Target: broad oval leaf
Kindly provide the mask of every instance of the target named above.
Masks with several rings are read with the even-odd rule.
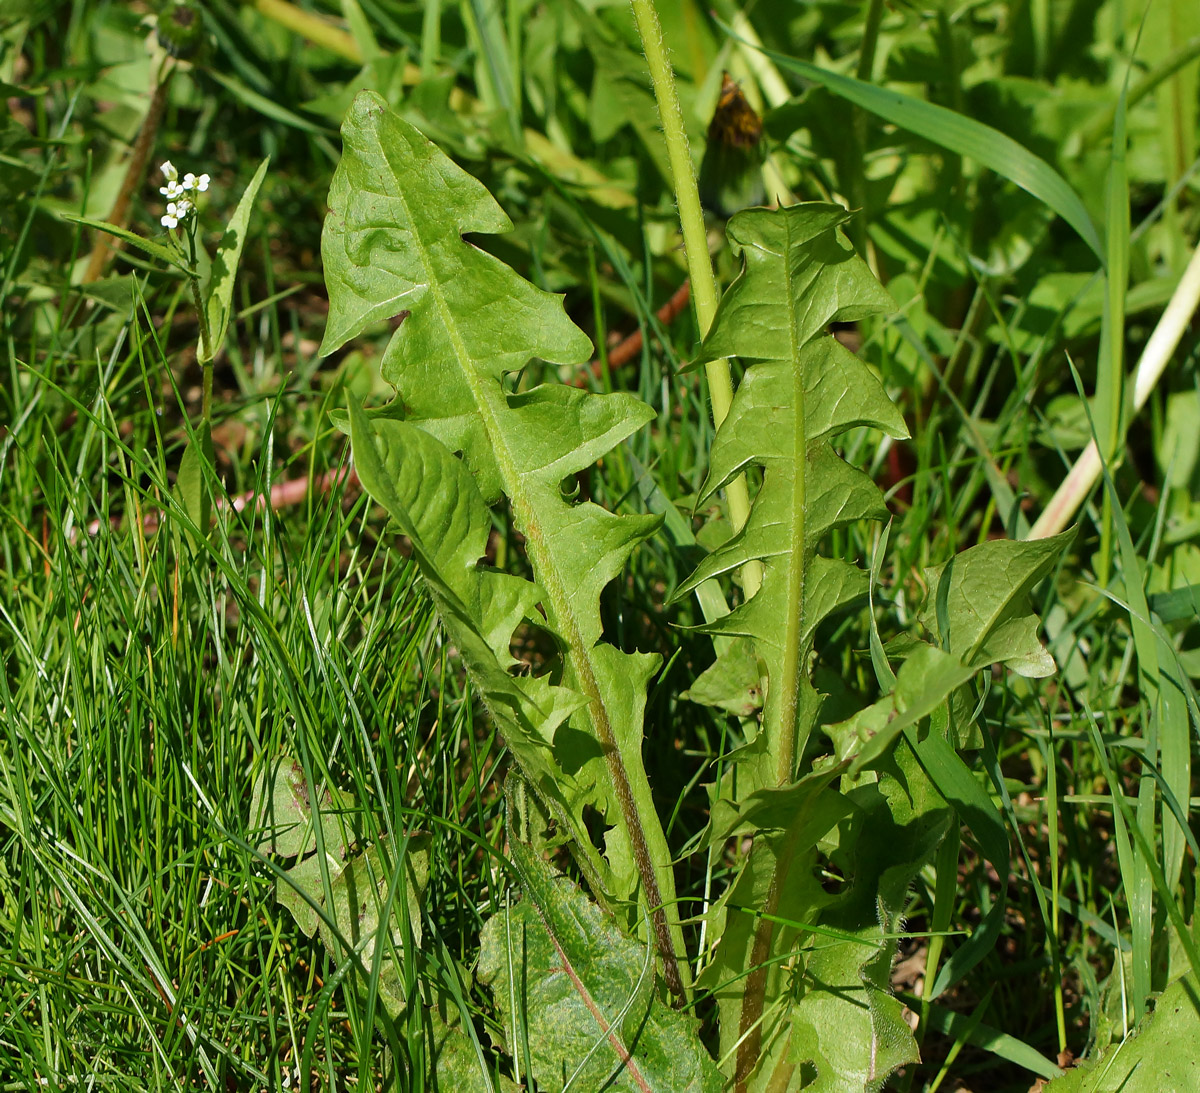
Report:
[[[501,1028],[526,1027],[533,1077],[541,1090],[571,1089],[717,1093],[724,1087],[721,1075],[701,1042],[697,1018],[666,1006],[653,986],[652,955],[644,945],[630,938],[569,879],[557,876],[526,844],[511,839],[510,852],[527,899],[494,916],[484,925],[478,974],[481,982],[490,987],[504,1019]]]

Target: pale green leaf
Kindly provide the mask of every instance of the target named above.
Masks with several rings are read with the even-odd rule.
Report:
[[[202,421],[189,441],[182,454],[173,492],[200,536],[208,535],[212,514],[212,497],[205,481],[205,467],[211,469],[215,460],[210,422]],[[194,543],[195,532],[188,527],[189,541]]]
[[[209,341],[206,347],[202,338],[198,351],[198,360],[202,364],[218,355],[223,345],[228,325],[236,276],[246,238],[249,220],[253,206],[269,165],[269,157],[261,162],[255,174],[246,188],[219,242],[210,268],[206,300],[206,310],[209,329]]]
[[[577,693],[539,678],[513,676],[510,646],[517,625],[533,612],[542,592],[535,584],[507,574],[478,568],[491,526],[488,510],[469,471],[439,440],[409,423],[383,419],[368,420],[356,402],[350,402],[350,424],[357,471],[365,489],[390,513],[408,539],[440,618],[512,752],[533,784],[557,803],[559,818],[572,816],[566,795],[571,781],[552,756],[555,730],[585,700]],[[585,837],[578,824],[571,825],[577,837]]]
[[[406,1002],[400,963],[405,949],[396,898],[403,899],[413,943],[419,947],[422,935],[421,908],[429,878],[429,835],[414,835],[405,840],[403,867],[398,868],[394,854],[385,856],[379,843],[347,859],[344,846],[332,853],[332,842],[327,843],[325,869],[330,881],[327,895],[319,855],[314,854],[292,867],[276,883],[276,900],[292,914],[303,933],[311,937],[315,932],[334,958],[344,959],[347,947],[356,954],[357,962],[369,973],[380,945],[377,992],[386,1012],[395,1019]],[[392,893],[393,882],[400,887],[398,892]]]
[[[704,705],[716,706],[741,717],[748,717],[762,706],[762,684],[760,666],[752,644],[744,639],[734,639],[727,650],[721,654],[710,668],[700,674],[693,683],[680,697]]]
[[[252,790],[250,809],[250,831],[258,833],[255,849],[285,857],[296,857],[312,853],[317,845],[314,823],[314,811],[309,785],[302,766],[294,757],[285,754],[272,760],[259,772]],[[342,844],[340,830],[331,812],[334,806],[328,789],[321,789],[319,809],[323,823],[327,816],[335,822],[330,828],[323,828],[328,852],[337,854]]]
[[[653,953],[645,944],[630,938],[568,879],[559,877],[525,844],[513,839],[509,848],[527,899],[490,919],[483,929],[478,975],[481,982],[490,987],[503,1018],[500,1028],[511,1029],[524,1022],[531,1054],[532,1076],[543,1090],[561,1090],[571,1078],[571,1089],[718,1093],[723,1079],[699,1038],[699,1023],[693,1016],[666,1006],[654,988]],[[516,1044],[505,1048],[515,1055]]]
[[[433,1089],[450,1093],[518,1093],[518,1087],[512,1079],[502,1074],[494,1081],[488,1071],[489,1060],[481,1059],[480,1044],[465,1032],[461,1020],[450,1023],[443,1019],[437,1007],[429,1007],[426,1011],[429,1023],[430,1056],[436,1079]]]
[[[935,647],[921,643],[899,668],[893,691],[845,721],[824,729],[834,742],[837,756],[849,760],[852,773],[866,769],[886,754],[901,732],[928,717],[947,700],[953,691],[971,679],[979,669],[973,666],[965,666],[956,658]]]
[[[400,911],[395,905],[397,898],[403,899],[413,948],[419,952],[422,938],[422,905],[429,878],[429,835],[410,836],[405,843],[403,863],[397,863],[393,854],[386,857],[379,843],[352,857],[336,875],[331,877],[330,898],[316,900],[324,912],[319,923],[320,938],[331,953],[338,954],[343,946],[354,950],[368,974],[377,960],[379,964],[377,994],[387,1014],[396,1019],[406,1002],[402,964],[405,948]],[[399,886],[399,893],[391,891],[393,883]]]
[[[337,805],[328,789],[322,788],[315,802],[301,763],[286,753],[275,759],[258,774],[251,796],[250,829],[258,832],[257,849],[285,857],[300,858],[276,882],[276,901],[290,912],[305,936],[317,934],[328,950],[340,959],[348,946],[365,969],[373,965],[377,944],[388,946],[379,956],[378,998],[394,1018],[405,1003],[403,980],[396,958],[404,952],[396,895],[404,900],[412,942],[419,946],[422,935],[421,905],[429,878],[429,835],[410,835],[404,840],[402,869],[393,852],[386,854],[380,842],[352,856],[342,814],[354,810],[354,799],[339,792]],[[319,825],[324,858],[318,848],[317,826]],[[399,893],[392,892],[392,884],[400,885]]]
[[[961,552],[944,565],[926,570],[926,582],[931,592],[921,619],[942,647],[969,666],[978,668],[994,662],[1008,663],[1019,673],[1037,677],[1052,674],[1056,665],[1037,639],[1037,620],[1030,610],[1028,598],[1034,587],[1051,572],[1075,533],[1072,529],[1050,538],[1024,541],[992,540]],[[939,619],[939,602],[944,604],[944,617]],[[943,620],[948,632],[941,633]]]

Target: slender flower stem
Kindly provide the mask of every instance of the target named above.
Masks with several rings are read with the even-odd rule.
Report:
[[[848,153],[842,161],[845,168],[845,195],[853,209],[866,210],[868,205],[868,194],[864,168],[870,131],[870,116],[861,106],[853,106]],[[868,0],[856,73],[857,78],[865,82],[871,82],[883,12],[883,0]],[[875,274],[881,277],[882,270],[868,232],[866,216],[857,216],[848,224],[846,230],[856,250],[868,263]]]
[[[857,69],[857,78],[868,83],[872,76],[883,12],[883,0],[868,0],[867,9],[863,32],[863,37]]]
[[[708,251],[706,230],[676,87],[653,0],[631,0],[654,88],[667,149],[681,225],[694,305],[701,337],[707,334],[715,317],[718,300],[717,283]],[[734,393],[728,359],[705,362],[714,423],[718,428],[728,414]],[[740,475],[725,487],[730,517],[735,531],[744,526],[749,515],[750,503],[745,478]],[[751,561],[742,568],[743,587],[749,598],[761,585],[761,565]]]
[[[202,362],[202,420],[206,423],[211,423],[213,380],[213,353],[211,347],[211,332],[198,278],[192,277],[190,281],[191,292],[199,323],[200,351],[199,355]]]

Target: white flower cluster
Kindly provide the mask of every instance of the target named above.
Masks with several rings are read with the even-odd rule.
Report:
[[[162,164],[160,169],[167,181],[167,185],[160,188],[160,193],[168,199],[166,214],[161,217],[162,226],[172,230],[194,210],[194,204],[190,195],[206,191],[210,182],[210,177],[207,173],[197,176],[190,172],[186,173],[181,182],[176,168],[169,160]]]

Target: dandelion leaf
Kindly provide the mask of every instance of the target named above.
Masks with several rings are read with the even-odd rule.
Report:
[[[599,593],[623,568],[632,550],[659,528],[659,517],[613,514],[590,502],[573,503],[562,495],[562,480],[583,470],[653,418],[651,409],[628,394],[596,395],[555,384],[518,392],[510,377],[536,359],[570,365],[588,359],[591,343],[566,315],[560,298],[540,290],[463,236],[509,230],[509,220],[485,189],[369,91],[357,96],[343,127],[344,153],[332,183],[322,245],[331,309],[323,350],[329,352],[374,323],[398,315],[402,319],[382,359],[383,376],[396,387],[401,410],[384,420],[351,410],[352,449],[363,485],[391,514],[414,545],[414,553],[446,628],[518,761],[574,840],[587,878],[612,900],[641,899],[649,907],[661,954],[670,966],[682,950],[670,858],[640,756],[645,687],[658,657],[620,651],[602,642]],[[481,568],[489,506],[503,495],[525,547],[535,582],[493,574]],[[508,646],[522,617],[548,630],[561,654],[561,670],[537,677],[514,675]],[[585,803],[594,806],[608,827],[604,840],[615,851],[602,863],[581,821]],[[592,743],[586,755],[576,746],[582,735]]]

